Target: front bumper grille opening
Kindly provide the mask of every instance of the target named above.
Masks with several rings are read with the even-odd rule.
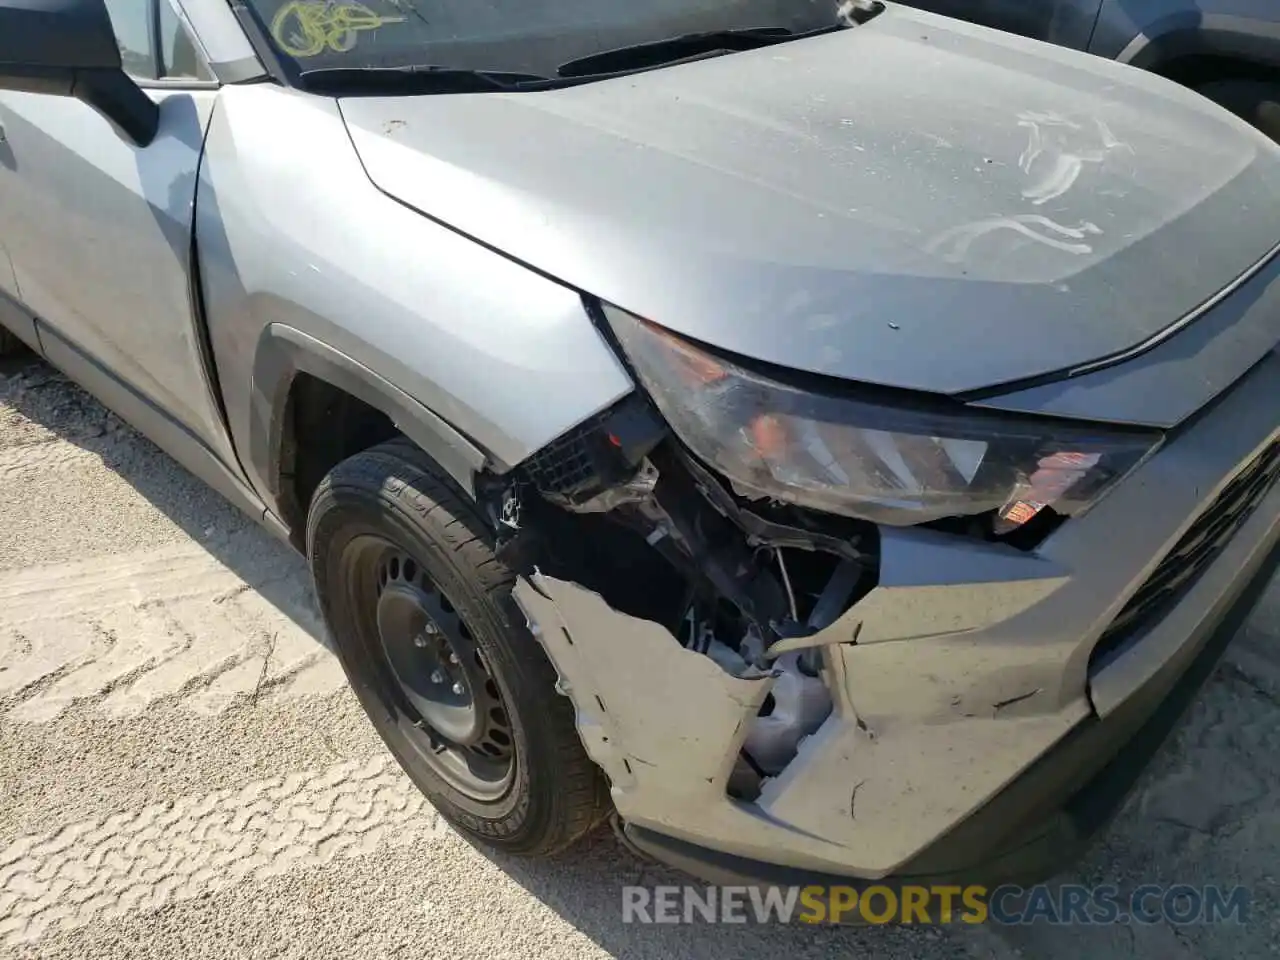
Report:
[[[1113,660],[1143,630],[1158,619],[1189,590],[1267,494],[1280,476],[1280,439],[1273,442],[1233,479],[1208,508],[1199,516],[1176,546],[1166,555],[1146,582],[1130,599],[1100,638],[1091,653],[1089,672],[1094,673]]]

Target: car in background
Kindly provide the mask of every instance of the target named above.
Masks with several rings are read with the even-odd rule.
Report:
[[[1275,0],[905,0],[908,5],[1085,51],[1161,74],[1195,89],[1280,140],[1280,3]]]

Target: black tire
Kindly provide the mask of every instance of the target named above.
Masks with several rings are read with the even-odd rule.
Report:
[[[25,344],[15,335],[3,327],[0,327],[0,358],[20,351],[25,349]]]
[[[555,690],[557,675],[510,594],[516,577],[493,556],[488,526],[475,506],[444,477],[433,463],[406,440],[394,440],[341,462],[320,484],[310,506],[307,533],[308,555],[319,603],[349,681],[379,734],[411,779],[449,822],[468,838],[519,856],[544,856],[566,848],[604,821],[612,808],[603,774],[587,757],[577,733],[572,705]],[[514,754],[500,795],[486,794],[450,775],[438,752],[423,739],[440,740],[411,699],[391,662],[404,663],[400,648],[389,646],[383,620],[370,621],[365,588],[368,546],[380,538],[392,543],[407,558],[396,576],[433,585],[448,611],[455,613],[489,680],[496,681]],[[385,567],[375,576],[378,604],[388,590]],[[414,637],[415,647],[425,643],[421,634]]]
[[[1280,81],[1254,80],[1213,80],[1197,86],[1197,91],[1261,130],[1273,139],[1280,143]]]

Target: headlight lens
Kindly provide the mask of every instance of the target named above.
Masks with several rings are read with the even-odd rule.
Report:
[[[993,533],[1005,534],[1023,525],[1049,507],[1066,516],[1094,502],[1159,444],[1159,434],[1121,433],[1038,419],[990,416],[962,409],[940,412],[924,404],[880,404],[850,396],[816,394],[756,373],[707,352],[653,324],[609,306],[605,312],[630,361],[676,434],[699,456],[723,473],[743,497],[783,499],[819,510],[890,525],[910,525],[948,517],[990,515]]]

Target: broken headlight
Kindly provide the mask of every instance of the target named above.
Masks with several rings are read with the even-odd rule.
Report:
[[[724,474],[742,497],[779,499],[819,510],[890,525],[910,525],[951,517],[989,516],[992,532],[998,535],[1016,530],[1048,508],[1068,517],[1095,501],[1157,446],[1160,435],[1098,429],[1040,419],[987,415],[956,404],[940,410],[941,402],[895,398],[890,402],[874,402],[864,393],[817,393],[743,367],[614,307],[605,311],[625,353],[673,430],[693,452]]]

